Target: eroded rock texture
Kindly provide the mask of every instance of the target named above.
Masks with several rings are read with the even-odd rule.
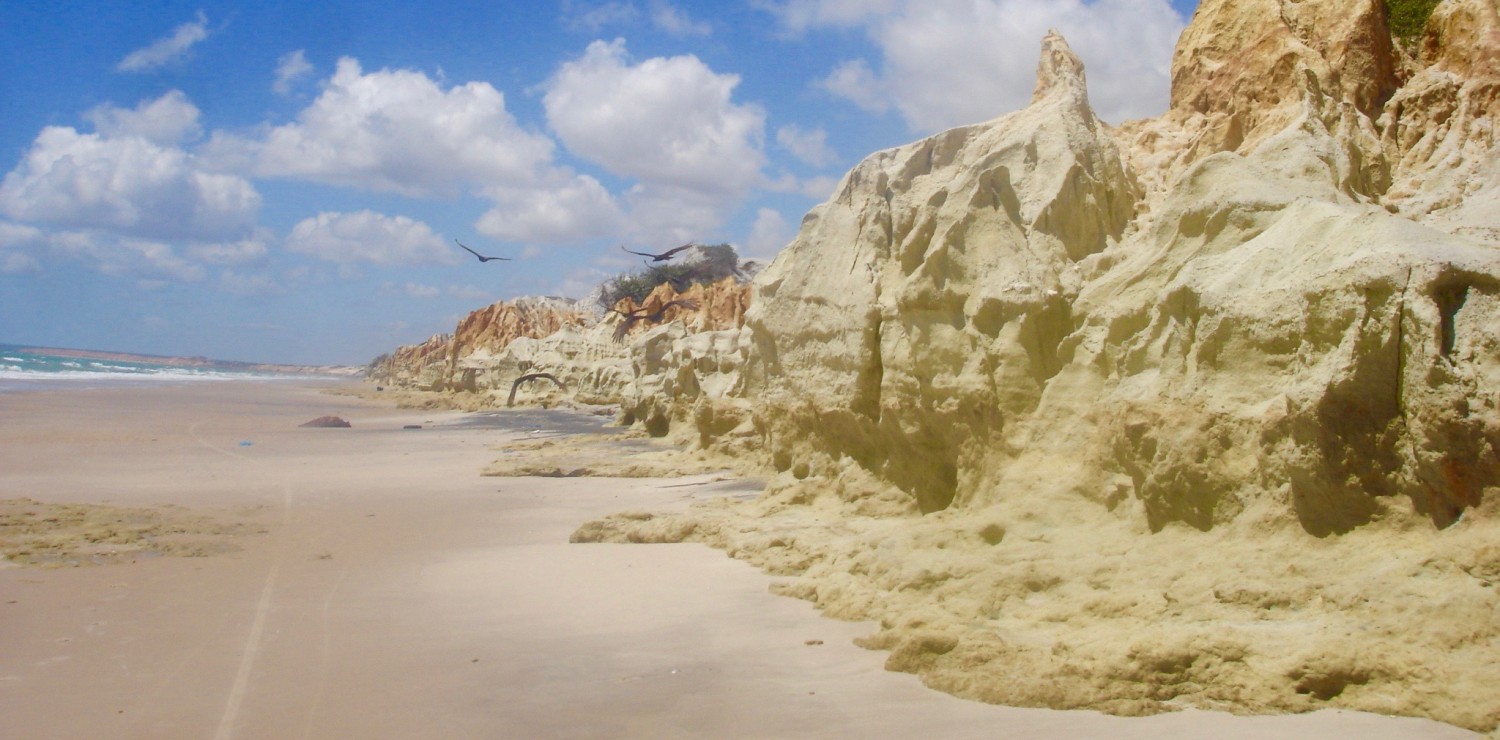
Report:
[[[839,616],[882,621],[869,646],[892,650],[890,663],[948,691],[989,701],[1147,713],[1187,703],[1243,711],[1300,711],[1330,705],[1433,717],[1487,731],[1500,722],[1496,580],[1500,473],[1500,162],[1494,133],[1500,32],[1494,0],[1446,0],[1433,15],[1414,59],[1393,43],[1376,0],[1204,0],[1175,53],[1172,109],[1160,118],[1107,128],[1090,112],[1083,69],[1058,35],[1044,39],[1035,97],[1027,109],[872,155],[847,175],[833,198],[809,213],[796,240],[756,279],[744,329],[664,343],[646,374],[668,380],[636,386],[658,425],[691,428],[702,446],[762,450],[778,474],[760,501],[665,518],[592,523],[588,538],[651,541],[677,536],[705,540],[790,578],[781,587]]]

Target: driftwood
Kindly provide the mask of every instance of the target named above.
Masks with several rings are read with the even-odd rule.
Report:
[[[517,392],[521,384],[530,381],[540,379],[546,379],[551,381],[557,385],[562,390],[566,391],[566,387],[564,383],[552,374],[543,372],[544,373],[532,373],[523,375],[514,381],[507,402],[507,407],[513,407]]]

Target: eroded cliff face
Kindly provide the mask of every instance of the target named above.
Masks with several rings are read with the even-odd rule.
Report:
[[[848,459],[903,488],[921,511],[938,511],[981,484],[971,474],[1006,449],[1006,421],[1036,409],[1046,380],[1060,369],[1056,346],[1074,323],[1071,306],[1095,257],[1119,239],[1134,213],[1136,191],[1116,147],[1088,108],[1080,63],[1055,34],[1044,43],[1043,66],[1032,107],[992,123],[956,129],[919,143],[873,155],[845,177],[834,199],[808,215],[799,236],[759,278],[747,322],[753,358],[748,388],[779,469],[800,465],[821,476]]]
[[[847,175],[833,199],[809,213],[797,238],[755,282],[744,329],[663,343],[637,406],[707,447],[762,448],[777,474],[757,503],[706,508],[682,518],[610,520],[580,530],[581,539],[702,539],[789,577],[780,587],[839,616],[881,621],[869,646],[893,650],[889,665],[957,694],[998,702],[1144,713],[1188,703],[1240,711],[1307,710],[1329,705],[1428,716],[1486,731],[1500,723],[1496,578],[1500,571],[1500,232],[1500,159],[1494,137],[1498,30],[1495,0],[1446,0],[1431,19],[1417,60],[1402,62],[1377,0],[1205,0],[1176,50],[1172,109],[1160,118],[1109,129],[1090,112],[1082,67],[1057,35],[1044,40],[1036,93],[1028,109],[871,156]]]
[[[504,405],[517,378],[530,373],[548,372],[564,382],[565,390],[548,383],[521,386],[518,396],[521,403],[567,399],[587,404],[639,406],[644,419],[654,415],[647,409],[655,400],[642,400],[641,385],[659,392],[662,378],[646,377],[677,371],[661,365],[662,343],[699,333],[733,329],[742,326],[749,299],[749,285],[735,274],[713,283],[688,286],[680,293],[665,282],[638,304],[626,298],[611,312],[600,315],[590,302],[551,298],[524,298],[496,303],[467,315],[451,334],[439,334],[420,344],[404,346],[373,364],[366,373],[369,379],[400,388],[445,392],[451,404],[466,408],[492,408]],[[624,314],[639,310],[652,313],[667,308],[652,322],[636,322],[617,340],[614,333]],[[669,305],[676,300],[691,301],[693,306]]]

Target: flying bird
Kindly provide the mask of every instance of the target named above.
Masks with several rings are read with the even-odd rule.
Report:
[[[513,407],[517,392],[520,386],[527,382],[542,379],[550,380],[560,388],[566,392],[566,385],[554,375],[546,372],[533,373],[525,374],[514,380],[507,403],[507,407]]]
[[[645,253],[630,250],[621,245],[621,249],[629,253],[641,256],[652,258],[652,261],[666,261],[672,259],[677,253],[697,245],[690,243],[672,249],[659,254]]]
[[[511,258],[486,256],[480,254],[459,242],[455,239],[455,243],[462,248],[472,254],[482,263],[494,260],[510,261]]]
[[[628,312],[623,312],[613,308],[609,310],[620,315],[625,318],[615,329],[613,337],[615,342],[622,342],[632,326],[636,323],[642,321],[655,323],[660,320],[670,307],[679,306],[689,310],[693,310],[699,308],[697,302],[687,299],[676,299],[666,302],[653,312],[647,313],[645,308],[638,308]]]

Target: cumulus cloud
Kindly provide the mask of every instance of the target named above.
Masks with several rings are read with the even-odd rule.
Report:
[[[865,59],[844,60],[823,79],[818,82],[820,86],[837,96],[845,98],[866,111],[879,114],[886,112],[891,107],[890,92],[883,81],[879,79]]]
[[[295,82],[313,71],[313,67],[306,59],[304,50],[299,49],[283,55],[278,60],[278,65],[275,74],[276,78],[272,90],[281,95],[289,95]]]
[[[261,233],[254,237],[231,242],[209,243],[196,243],[189,246],[187,252],[194,259],[203,263],[222,266],[241,266],[260,262],[265,259],[269,251],[267,244],[268,235]]]
[[[679,8],[664,0],[654,0],[651,4],[651,18],[654,25],[658,28],[670,34],[677,36],[706,36],[712,34],[712,26],[706,22],[695,21]]]
[[[362,262],[383,266],[402,266],[457,263],[457,257],[447,244],[424,223],[402,216],[391,217],[366,210],[354,213],[324,212],[295,224],[284,244],[289,251],[305,254],[327,261],[348,265]]]
[[[746,256],[767,258],[775,256],[792,238],[792,231],[787,221],[778,211],[768,208],[760,208],[750,230],[745,247]]]
[[[831,198],[840,181],[838,177],[825,176],[809,178],[801,181],[798,191],[808,197],[820,201],[824,201]]]
[[[672,247],[690,241],[711,241],[734,207],[738,206],[740,199],[728,200],[715,194],[670,186],[642,185],[633,186],[622,198],[628,205],[630,219],[629,228],[621,235],[633,243],[648,246]]]
[[[71,229],[102,229],[124,235],[152,239],[184,238],[211,241],[240,236],[253,226],[262,198],[248,181],[237,176],[207,171],[195,156],[177,147],[163,145],[141,135],[164,137],[187,130],[171,93],[162,101],[130,111],[106,109],[95,116],[112,135],[100,133],[83,134],[70,127],[47,127],[41,131],[18,165],[0,183],[0,213],[19,221]],[[160,107],[177,108],[177,115],[155,116]]]
[[[493,290],[481,288],[473,285],[466,284],[449,286],[445,292],[451,297],[467,302],[493,302],[497,297]]]
[[[803,32],[821,27],[853,27],[863,29],[878,50],[878,65],[866,59],[845,60],[819,83],[826,89],[873,113],[895,108],[915,132],[927,132],[985,120],[1024,107],[1031,98],[1041,39],[1050,28],[1057,28],[1086,64],[1092,105],[1103,119],[1114,121],[1159,114],[1168,104],[1171,53],[1185,22],[1165,0],[892,0],[888,2],[858,2],[854,0],[792,0],[767,6],[790,32]]]
[[[789,173],[782,175],[766,184],[766,189],[772,192],[799,194],[817,201],[823,201],[829,199],[841,178],[830,176],[817,176],[806,178],[800,178]]]
[[[639,17],[639,11],[633,3],[615,1],[600,3],[590,3],[573,0],[565,0],[562,4],[562,14],[564,25],[572,30],[590,33],[598,33],[607,26],[632,22]]]
[[[47,239],[53,252],[88,264],[95,270],[111,275],[137,277],[142,287],[160,286],[172,281],[196,282],[204,278],[206,272],[203,267],[181,256],[173,245],[158,240],[123,237],[100,231],[63,231],[50,234]]]
[[[260,296],[282,294],[287,292],[286,287],[270,275],[257,272],[247,273],[226,269],[219,274],[219,287],[226,292],[241,296]]]
[[[40,270],[40,264],[31,251],[43,242],[43,234],[38,228],[0,220],[0,273],[15,273]]]
[[[622,229],[626,219],[616,201],[595,178],[585,175],[564,176],[559,174],[557,183],[527,187],[498,187],[486,189],[486,195],[496,204],[475,223],[477,230],[488,236],[509,241],[528,243],[557,244],[608,235]]]
[[[129,72],[148,72],[170,64],[186,55],[193,46],[209,37],[206,16],[200,10],[195,20],[178,26],[167,36],[160,39],[145,47],[132,52],[122,59],[116,66],[116,71]]]
[[[827,166],[837,160],[837,155],[826,140],[826,131],[822,129],[805,130],[793,124],[779,128],[776,135],[777,142],[780,146],[802,162],[815,167]]]
[[[657,57],[632,65],[623,40],[592,42],[581,58],[565,63],[545,85],[543,102],[550,127],[573,153],[598,163],[615,174],[653,184],[728,194],[741,193],[758,182],[763,161],[764,112],[758,106],[737,104],[730,97],[740,78],[733,74],[718,74],[694,56]]]
[[[388,295],[402,295],[413,298],[422,299],[429,299],[438,297],[442,295],[442,289],[433,286],[410,282],[399,284],[392,282],[386,282],[381,285],[381,292]]]
[[[7,274],[12,274],[24,272],[32,272],[40,270],[40,265],[34,256],[26,253],[0,250],[0,273]]]
[[[170,146],[194,139],[201,135],[199,120],[200,111],[181,90],[172,90],[153,100],[143,100],[134,109],[121,109],[108,102],[89,111],[84,116],[101,136],[112,138],[135,137],[163,146]]]
[[[551,138],[523,130],[506,108],[504,96],[488,83],[474,82],[445,89],[422,72],[384,69],[366,74],[355,59],[342,58],[318,98],[300,113],[296,122],[272,128],[256,139],[218,133],[205,151],[224,169],[248,170],[260,176],[304,179],[329,184],[394,192],[409,196],[454,195],[470,186],[506,182],[530,182],[554,154]]]

